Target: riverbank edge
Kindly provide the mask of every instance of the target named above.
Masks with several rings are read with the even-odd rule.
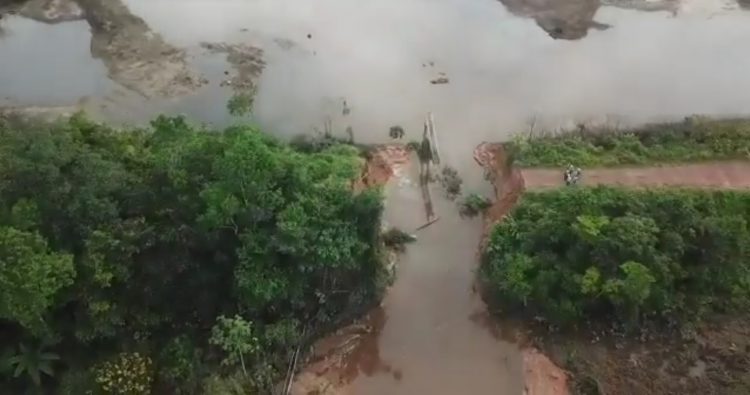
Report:
[[[356,360],[352,355],[366,354],[365,348],[373,346],[367,335],[378,332],[385,323],[380,306],[389,286],[385,285],[373,299],[344,313],[334,322],[310,335],[302,342],[300,362],[288,388],[281,389],[280,394],[306,395],[313,393],[320,395],[341,395],[345,386],[358,368],[348,361]],[[356,193],[369,188],[383,188],[397,176],[398,168],[407,165],[411,159],[411,151],[404,144],[381,144],[362,148],[365,159],[363,163],[361,176],[353,181],[352,188]],[[384,265],[389,277],[389,283],[393,281],[398,257],[397,252],[382,246]]]
[[[514,166],[505,143],[489,143],[485,142],[477,146],[474,151],[474,160],[485,171],[485,178],[493,186],[495,198],[490,207],[485,211],[482,236],[479,247],[479,257],[481,266],[491,229],[497,223],[503,220],[506,216],[518,202],[525,190],[525,182],[520,168]],[[524,395],[570,395],[569,382],[571,378],[571,373],[563,369],[541,349],[523,335],[520,340],[522,356],[524,377]],[[492,311],[485,292],[486,287],[478,276],[476,280],[479,292],[488,307],[491,316],[496,316]]]

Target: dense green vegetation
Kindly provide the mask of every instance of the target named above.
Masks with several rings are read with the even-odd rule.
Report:
[[[354,194],[351,187],[362,166],[356,148],[332,144],[318,150],[298,151],[249,127],[233,127],[221,132],[195,128],[180,118],[160,117],[147,129],[115,130],[75,116],[70,122],[53,125],[0,121],[0,393],[15,394],[45,390],[60,394],[104,394],[195,393],[218,394],[268,393],[270,385],[283,377],[289,358],[305,335],[314,334],[345,314],[376,299],[385,280],[378,247],[382,201],[377,189]]]
[[[615,130],[607,128],[588,128],[582,127],[577,130],[538,137],[524,135],[509,144],[515,163],[521,166],[566,166],[571,163],[577,166],[603,166],[634,165],[667,162],[684,162],[700,160],[747,159],[750,155],[750,120],[711,120],[692,117],[680,123],[654,124],[631,130]]]
[[[643,322],[672,326],[703,317],[708,313],[746,310],[750,305],[750,234],[747,220],[750,216],[750,193],[727,191],[656,190],[636,191],[600,187],[596,188],[571,188],[555,191],[526,194],[507,219],[494,227],[481,271],[488,288],[490,300],[507,308],[520,308],[531,314],[539,314],[556,324],[565,325],[581,324],[586,321],[615,322],[631,328]]]
[[[485,212],[489,208],[492,206],[492,201],[489,199],[479,194],[475,193],[471,193],[471,194],[464,196],[460,203],[459,210],[462,216],[467,217],[474,217]]]

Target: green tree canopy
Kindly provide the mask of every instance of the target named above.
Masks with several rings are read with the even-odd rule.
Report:
[[[113,129],[78,116],[56,124],[0,121],[0,334],[0,348],[13,347],[26,339],[52,338],[58,345],[54,348],[67,370],[90,369],[93,363],[124,352],[152,350],[163,360],[162,348],[186,360],[175,375],[157,372],[157,377],[181,376],[167,384],[176,391],[182,382],[200,386],[189,374],[206,374],[194,363],[219,365],[219,344],[210,344],[211,329],[219,316],[234,317],[252,323],[263,364],[247,367],[248,371],[262,371],[266,377],[252,385],[268,385],[274,375],[284,372],[290,339],[297,339],[304,328],[314,329],[377,297],[384,273],[379,254],[382,204],[380,190],[354,191],[352,187],[364,164],[357,149],[332,143],[302,152],[249,126],[237,126],[219,131],[192,126],[182,118],[159,117],[147,128]],[[8,385],[23,386],[21,379],[6,377]],[[174,364],[160,364],[174,373]]]
[[[732,311],[750,306],[750,276],[749,257],[750,235],[746,218],[750,218],[750,193],[735,191],[712,191],[664,190],[637,191],[600,187],[528,193],[507,219],[494,227],[482,271],[496,302],[544,315],[556,323],[573,325],[587,319],[614,320],[629,325],[640,322],[644,317],[666,323],[696,319],[708,312]]]

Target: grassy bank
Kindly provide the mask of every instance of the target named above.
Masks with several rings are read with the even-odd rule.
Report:
[[[682,122],[647,125],[636,129],[616,129],[601,127],[586,127],[554,134],[544,134],[536,136],[522,135],[508,145],[517,165],[525,167],[558,167],[573,164],[577,166],[608,166],[639,165],[714,160],[747,159],[750,155],[750,120],[715,120],[693,117]]]

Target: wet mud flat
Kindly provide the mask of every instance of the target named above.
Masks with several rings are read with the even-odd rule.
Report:
[[[574,393],[618,395],[644,394],[665,395],[703,394],[718,395],[741,395],[750,393],[750,315],[739,316],[719,316],[713,318],[709,324],[677,332],[660,335],[644,335],[642,339],[593,330],[575,336],[550,333],[544,327],[531,328],[528,335],[535,346],[542,350],[559,365],[571,373],[571,388]]]
[[[15,15],[49,24],[57,24],[74,21],[87,21],[91,32],[90,51],[93,58],[101,61],[106,67],[109,78],[145,98],[162,97],[167,98],[188,95],[210,82],[191,66],[186,50],[169,43],[140,17],[132,13],[124,1],[118,0],[101,1],[97,0],[17,0],[0,4],[0,15]],[[264,66],[263,51],[258,48],[245,44],[203,43],[203,47],[211,53],[226,53],[228,63],[237,72],[231,79],[235,90],[253,87]]]
[[[58,24],[67,22],[85,20],[90,27],[91,33],[90,49],[92,57],[103,62],[111,79],[131,90],[145,97],[172,97],[189,93],[209,82],[188,67],[185,51],[169,44],[158,34],[153,31],[140,17],[133,15],[121,0],[31,0],[27,2],[21,1],[13,1],[4,7],[5,13],[20,16],[48,24]]]
[[[53,24],[62,22],[79,20],[83,19],[84,13],[78,3],[68,0],[6,0],[0,3],[0,18],[5,14],[17,14],[40,22]]]
[[[132,14],[123,2],[116,0],[103,1],[97,0],[76,0],[83,10],[92,32],[91,51],[94,58],[101,59],[107,67],[111,78],[125,86],[147,97],[158,96],[166,97],[184,95],[208,83],[207,80],[188,68],[185,51],[168,44],[160,35],[152,31],[141,18]]]
[[[517,15],[534,19],[539,27],[548,33],[554,39],[577,40],[587,36],[589,30],[606,30],[613,26],[595,21],[595,17],[600,7],[605,6],[649,12],[667,12],[675,15],[679,13],[683,7],[690,7],[692,3],[698,3],[699,6],[714,7],[718,6],[730,10],[734,5],[744,8],[750,8],[750,0],[728,0],[721,5],[721,1],[711,0],[587,0],[498,0],[506,6],[509,11]]]

